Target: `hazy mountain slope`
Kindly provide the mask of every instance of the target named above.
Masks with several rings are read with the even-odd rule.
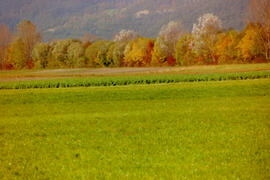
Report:
[[[81,36],[86,32],[91,32],[101,36],[109,38],[115,33],[124,28],[132,29],[137,31],[144,36],[156,36],[162,25],[167,23],[171,20],[182,21],[188,30],[192,28],[192,24],[196,22],[197,18],[203,14],[209,12],[217,14],[222,20],[225,28],[232,27],[238,29],[242,28],[244,24],[244,13],[248,0],[161,0],[2,0],[0,3],[0,23],[4,23],[14,28],[19,21],[23,19],[29,19],[35,23],[43,33],[46,39],[56,38],[77,37]]]

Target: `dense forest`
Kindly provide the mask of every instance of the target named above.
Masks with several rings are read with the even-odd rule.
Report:
[[[45,0],[5,0],[0,2],[0,22],[9,26],[11,30],[15,30],[18,23],[23,20],[27,19],[36,24],[39,30],[43,33],[43,37],[46,41],[54,39],[65,38],[79,38],[85,33],[91,33],[108,39],[118,32],[122,29],[131,29],[146,37],[156,37],[161,27],[171,21],[181,21],[188,30],[192,30],[193,24],[202,14],[209,13],[215,14],[222,20],[224,28],[233,28],[239,30],[243,28],[245,24],[245,10],[249,0],[186,0]]]
[[[223,21],[217,15],[210,13],[206,13],[200,16],[194,23],[191,31],[180,21],[171,21],[160,28],[158,35],[154,38],[148,38],[141,35],[134,30],[128,30],[124,29],[115,34],[111,40],[106,40],[90,33],[87,33],[80,38],[56,39],[48,42],[42,40],[42,34],[32,22],[28,20],[23,20],[18,24],[14,33],[12,33],[8,26],[4,24],[0,25],[0,69],[50,68],[64,68],[87,67],[130,67],[161,66],[184,66],[189,65],[212,64],[248,63],[267,62],[270,60],[270,2],[265,0],[251,0],[247,10],[251,21],[241,30],[235,30],[231,28],[224,28]]]

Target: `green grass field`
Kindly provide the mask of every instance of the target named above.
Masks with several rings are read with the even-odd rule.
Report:
[[[270,179],[270,78],[249,80],[190,82],[171,84],[136,85],[109,87],[87,87],[39,89],[0,89],[0,179],[6,180],[13,179],[246,179]]]

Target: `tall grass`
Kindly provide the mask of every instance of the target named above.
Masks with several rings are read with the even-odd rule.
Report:
[[[40,88],[56,88],[79,87],[102,86],[116,86],[120,85],[143,84],[150,84],[171,83],[188,82],[211,81],[215,81],[236,80],[255,79],[266,78],[270,78],[270,71],[261,71],[259,72],[243,72],[239,73],[207,74],[197,74],[175,75],[166,75],[144,76],[137,76],[115,77],[103,77],[93,78],[95,77],[87,78],[71,78],[67,79],[39,80],[34,80],[11,82],[0,82],[0,89],[17,89]]]

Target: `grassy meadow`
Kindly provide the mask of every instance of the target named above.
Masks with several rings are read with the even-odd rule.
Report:
[[[0,179],[6,180],[15,179],[257,179],[270,179],[270,79],[266,69],[247,72],[249,78],[230,78],[218,80],[225,75],[223,69],[222,73],[206,74],[210,80],[186,82],[184,81],[156,83],[132,83],[128,85],[114,86],[73,87],[63,88],[5,88],[0,89]],[[29,83],[49,81],[61,81],[61,79],[30,81],[19,81],[15,80],[0,83],[4,87],[13,83],[12,87]],[[243,76],[243,69],[239,73],[231,72],[225,76],[237,77]],[[188,77],[184,74],[169,74],[165,77]],[[153,76],[143,75],[139,77],[150,80]],[[121,77],[99,77],[117,80]],[[121,78],[137,79],[138,75]],[[197,73],[195,77],[201,77],[206,75]],[[267,74],[267,76],[258,76],[258,73]],[[8,72],[2,72],[2,75],[8,76]],[[80,79],[70,79],[70,83]],[[162,73],[155,77],[163,78]],[[19,72],[10,72],[14,74]]]

